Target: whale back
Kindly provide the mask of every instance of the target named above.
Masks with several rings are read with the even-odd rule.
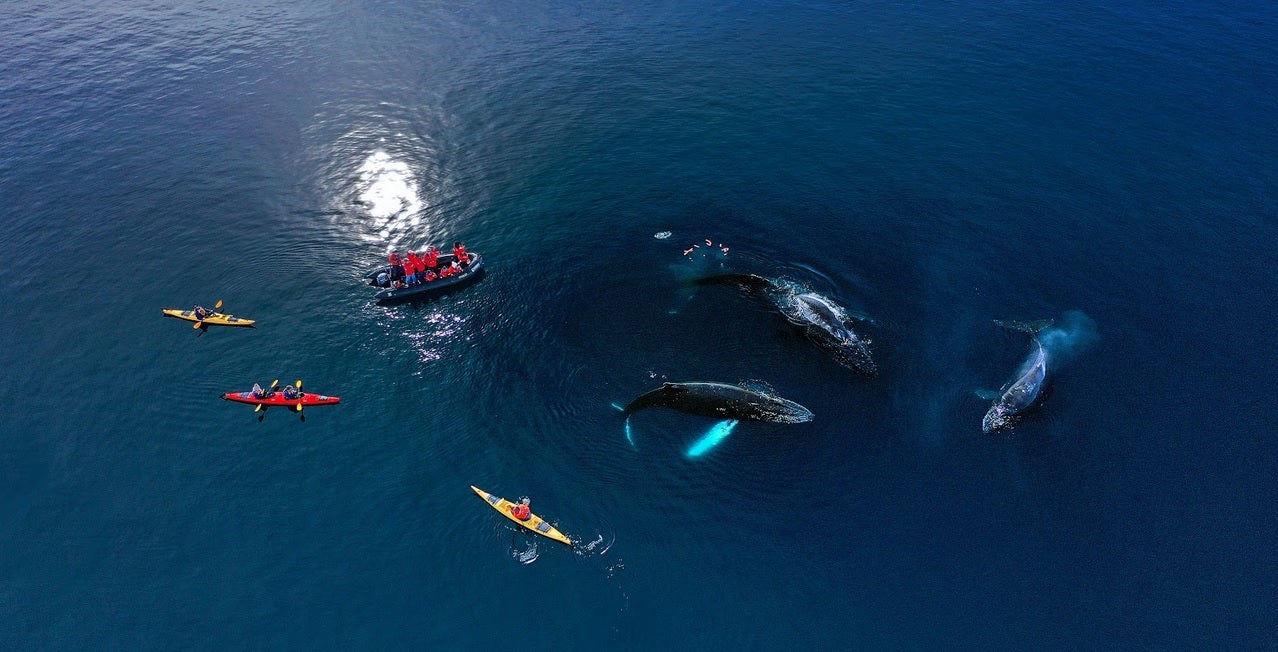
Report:
[[[1029,356],[1019,369],[1014,379],[1005,386],[997,399],[983,419],[983,430],[988,433],[1010,425],[1014,417],[1034,406],[1042,396],[1047,383],[1047,352],[1036,338],[1033,348]]]
[[[696,283],[703,285],[728,285],[737,287],[756,297],[761,297],[788,321],[800,329],[807,339],[830,354],[842,365],[869,376],[877,374],[877,367],[870,352],[869,341],[862,338],[848,325],[850,321],[844,309],[832,300],[793,281],[769,278],[751,274],[724,274],[697,279]]]
[[[873,375],[878,371],[869,349],[868,342],[860,337],[848,324],[849,320],[842,308],[825,297],[814,293],[804,293],[796,296],[797,313],[807,337],[821,348],[827,351],[841,364],[867,375]]]
[[[688,383],[666,383],[662,387],[639,396],[622,410],[627,415],[639,410],[651,407],[665,407],[691,414],[710,417],[782,423],[800,423],[811,421],[814,416],[808,409],[792,401],[770,394],[740,386],[714,382],[692,382]]]

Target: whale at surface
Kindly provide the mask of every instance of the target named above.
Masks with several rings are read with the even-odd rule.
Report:
[[[863,338],[851,327],[853,322],[844,308],[829,298],[787,281],[767,278],[752,274],[726,274],[700,278],[696,282],[701,285],[731,285],[736,286],[764,299],[792,324],[799,328],[809,340],[832,356],[841,364],[866,375],[874,375],[878,370],[870,350],[870,341]]]
[[[992,433],[1007,427],[1013,423],[1016,417],[1037,404],[1041,400],[1048,381],[1047,370],[1048,353],[1036,337],[1030,355],[1021,366],[1016,375],[999,393],[997,398],[982,420],[982,428],[985,433]]]
[[[812,421],[814,417],[813,413],[802,405],[760,389],[718,382],[696,382],[676,383],[666,382],[659,388],[640,395],[623,408],[622,413],[628,417],[635,412],[652,407],[664,407],[691,414],[722,419],[780,423],[802,423]]]
[[[1023,414],[1041,403],[1051,380],[1053,370],[1084,351],[1097,339],[1095,323],[1081,311],[1069,311],[1064,314],[1061,325],[1057,326],[1050,319],[1031,323],[1003,321],[996,322],[1005,328],[1031,333],[1032,340],[1030,353],[1013,377],[996,395],[993,403],[981,421],[984,433],[993,433],[1013,425]]]

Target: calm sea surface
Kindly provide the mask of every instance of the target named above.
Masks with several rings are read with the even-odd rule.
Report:
[[[0,646],[9,649],[865,649],[1254,649],[1278,647],[1278,421],[1272,402],[1278,291],[1278,10],[1259,2],[713,2],[532,4],[467,2],[18,2],[0,3]],[[634,415],[632,447],[615,408],[665,381],[751,382],[811,408],[816,420],[802,425],[743,423],[701,458],[684,454],[714,420],[658,409]],[[861,316],[881,371],[870,379],[843,368],[760,303],[726,286],[693,287],[688,280],[727,271],[796,280]],[[1063,344],[1044,404],[1009,432],[982,434],[983,390],[1003,385],[1030,351],[1030,338],[993,320],[1056,318],[1080,310],[1096,327]],[[389,251],[457,241],[486,256],[488,275],[463,291],[398,306],[376,306],[359,278]],[[343,398],[341,406],[259,415],[216,397],[277,379]],[[470,484],[531,505],[579,543],[571,548],[519,531],[470,492]],[[159,310],[219,301],[259,327],[198,331]]]

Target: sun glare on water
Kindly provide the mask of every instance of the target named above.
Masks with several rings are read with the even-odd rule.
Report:
[[[397,232],[420,224],[424,203],[420,196],[418,184],[408,164],[394,159],[384,151],[376,151],[367,158],[358,170],[359,179],[358,186],[359,200],[366,206],[374,228],[382,239],[393,241]]]

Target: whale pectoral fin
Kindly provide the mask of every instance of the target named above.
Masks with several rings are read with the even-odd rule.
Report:
[[[997,400],[1001,396],[1000,392],[994,390],[978,389],[974,390],[974,394],[978,397],[985,400]]]

